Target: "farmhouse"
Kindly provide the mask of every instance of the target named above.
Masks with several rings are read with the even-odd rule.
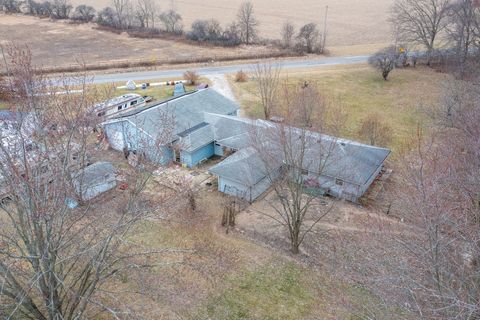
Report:
[[[126,151],[144,155],[150,161],[162,164],[176,162],[191,168],[216,155],[226,158],[221,162],[208,171],[218,177],[218,188],[221,192],[239,197],[252,202],[269,188],[285,167],[286,163],[278,140],[267,134],[282,124],[267,121],[243,119],[236,116],[239,107],[233,102],[211,89],[205,89],[160,103],[154,106],[132,112],[103,123],[106,135],[112,148],[119,151]],[[390,151],[384,149],[308,131],[306,131],[305,158],[299,171],[310,188],[355,202],[364,194],[379,174]],[[292,139],[297,139],[301,132],[299,128],[285,127]],[[275,156],[266,161],[258,151],[263,148]],[[262,141],[252,141],[253,131]]]
[[[193,167],[215,155],[214,137],[211,125],[205,121],[205,113],[210,113],[235,116],[239,108],[237,104],[211,89],[205,89],[173,98],[155,105],[137,109],[105,122],[102,124],[111,147],[116,150],[132,152],[145,156],[147,160],[161,164],[167,164],[175,161],[187,167]]]

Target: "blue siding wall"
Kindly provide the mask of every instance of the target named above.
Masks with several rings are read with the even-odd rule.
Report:
[[[123,151],[124,146],[125,147],[132,151],[144,152],[149,161],[165,165],[173,161],[173,154],[172,150],[164,146],[157,146],[155,141],[150,136],[146,135],[143,131],[139,130],[130,123],[125,121],[121,122],[113,123],[105,125],[105,132],[112,148],[118,151]]]
[[[223,156],[223,154],[224,156],[223,147],[216,144],[215,143],[214,150],[214,154],[218,156]]]
[[[210,143],[210,144],[200,148],[192,153],[190,153],[183,151],[181,153],[181,162],[191,168],[192,167],[196,166],[202,160],[211,158],[214,154],[214,143]]]
[[[218,189],[220,192],[228,194],[248,201],[250,202],[253,201],[251,193],[251,188],[240,183],[227,179],[220,177],[218,179]]]

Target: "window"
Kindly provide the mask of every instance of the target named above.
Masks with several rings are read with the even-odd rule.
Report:
[[[98,117],[106,116],[104,115],[106,114],[105,111],[98,113]]]
[[[335,185],[343,186],[344,182],[342,179],[336,179],[335,183],[337,184]]]
[[[136,105],[137,104],[137,100],[133,101],[129,104],[132,106]]]
[[[118,105],[118,111],[122,110],[123,106],[124,105],[120,105],[119,107]]]

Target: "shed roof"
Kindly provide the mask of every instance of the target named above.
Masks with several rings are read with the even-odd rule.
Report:
[[[106,183],[108,177],[116,173],[116,168],[111,163],[107,162],[97,162],[78,171],[75,175],[75,180],[77,184],[81,185],[84,189],[89,187],[94,186],[105,181]]]

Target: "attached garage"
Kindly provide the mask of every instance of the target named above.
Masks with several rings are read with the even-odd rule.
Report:
[[[210,173],[218,177],[218,191],[252,202],[254,201],[269,189],[271,185],[271,181],[276,179],[277,173],[280,169],[280,165],[272,171],[268,172],[262,162],[253,148],[247,148],[239,151],[209,170]]]

